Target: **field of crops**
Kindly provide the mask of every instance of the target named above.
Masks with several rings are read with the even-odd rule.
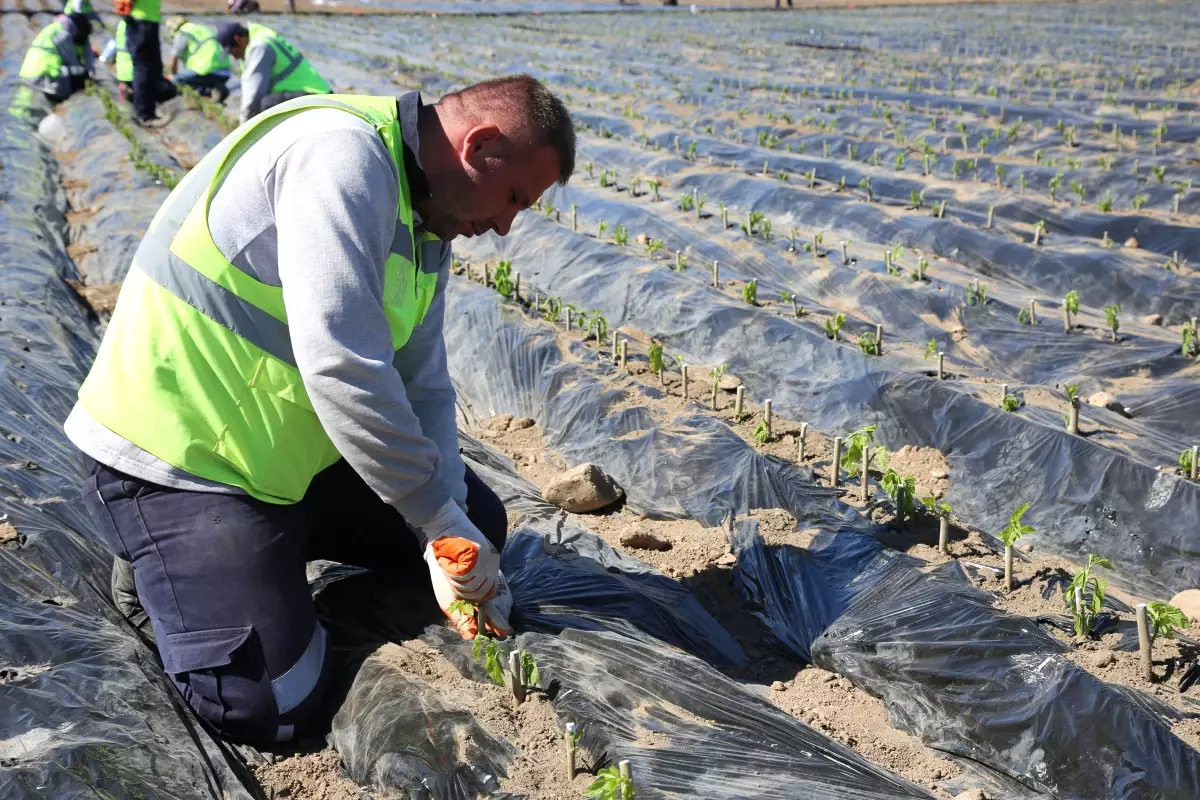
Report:
[[[518,217],[510,235],[456,242],[446,332],[469,462],[507,501],[513,530],[504,565],[517,601],[518,645],[539,663],[540,685],[519,709],[456,642],[396,627],[387,602],[334,569],[313,584],[328,627],[351,640],[373,624],[392,640],[350,676],[325,752],[253,767],[265,786],[301,798],[355,798],[358,785],[437,798],[582,796],[598,768],[629,759],[640,797],[946,797],[981,788],[987,797],[1188,798],[1200,782],[1200,706],[1187,691],[1199,675],[1200,625],[1156,641],[1153,682],[1140,673],[1134,604],[1200,587],[1200,484],[1189,475],[1200,436],[1200,123],[1200,4],[1179,2],[901,8],[784,13],[663,12],[493,17],[274,17],[267,20],[312,60],[337,91],[388,95],[419,88],[427,99],[493,74],[531,72],[566,98],[581,134],[577,174]],[[135,128],[106,78],[52,113],[15,82],[20,57],[48,15],[0,14],[0,100],[5,104],[0,222],[0,487],[0,599],[0,795],[26,798],[99,790],[115,797],[253,797],[239,759],[194,726],[146,649],[124,629],[106,600],[108,563],[74,494],[82,466],[60,430],[133,252],[168,189],[232,128],[225,110],[192,96],[171,102],[164,128]],[[545,480],[580,461],[598,464],[625,488],[626,509],[593,517],[565,515],[541,501]],[[1068,582],[1093,554],[1115,593],[1084,579],[1089,608],[1070,609]],[[1026,505],[1013,586],[1004,591],[1002,531]],[[560,738],[567,722],[580,727],[580,777],[563,779]],[[863,446],[888,450],[861,478]]]

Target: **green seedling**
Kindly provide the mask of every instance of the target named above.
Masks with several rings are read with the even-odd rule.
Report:
[[[717,410],[720,382],[722,378],[728,369],[727,365],[720,365],[710,370],[710,376],[712,380],[711,399],[713,410]]]
[[[615,185],[615,178],[610,178],[610,170],[603,170],[601,174],[600,181],[601,188],[606,188],[611,185]]]
[[[648,239],[645,244],[648,257],[652,257],[659,250],[663,249],[664,245],[664,241],[659,239]]]
[[[1147,199],[1143,194],[1136,194],[1131,201],[1131,207],[1135,210],[1140,210],[1145,206]]]
[[[599,308],[588,312],[586,331],[588,335],[595,333],[598,348],[602,345],[608,333],[608,321]]]
[[[1054,175],[1048,182],[1048,187],[1051,199],[1056,201],[1058,189],[1062,187],[1063,179],[1064,175],[1060,172]]]
[[[1151,626],[1151,635],[1154,640],[1161,637],[1173,638],[1175,631],[1186,629],[1190,623],[1186,614],[1179,608],[1161,601],[1151,601],[1147,604],[1147,612]]]
[[[615,244],[619,246],[623,246],[627,244],[628,240],[628,233],[626,227],[622,224],[618,224],[614,230],[613,239]]]
[[[1018,410],[1022,404],[1016,395],[1010,393],[1005,395],[1002,401],[1002,407],[1004,411],[1012,413]]]
[[[760,420],[752,434],[754,439],[761,444],[767,443],[769,439],[769,435],[765,419]]]
[[[756,301],[757,279],[752,279],[742,287],[742,292],[743,300],[748,304],[753,306],[757,305]]]
[[[556,322],[562,307],[562,303],[561,298],[554,296],[548,296],[542,301],[541,308],[547,319],[552,322]]]
[[[520,655],[521,677],[521,684],[527,687],[537,687],[540,682],[540,670],[533,656],[526,651],[521,651]]]
[[[866,194],[868,203],[873,201],[873,193],[871,181],[869,177],[864,177],[859,182],[859,188],[863,190]]]
[[[895,171],[902,171],[906,160],[906,153],[902,151],[897,153],[894,157],[894,167]]]
[[[609,766],[598,771],[595,779],[588,787],[586,797],[595,800],[628,800],[635,797],[636,789],[632,780],[621,775],[617,767]]]
[[[1078,401],[1079,395],[1079,386],[1078,382],[1073,384],[1064,384],[1064,392],[1068,400],[1069,404],[1073,405]]]
[[[1165,180],[1165,167],[1158,165],[1151,166],[1151,172],[1157,183],[1163,184]]]
[[[481,664],[489,678],[498,686],[504,686],[504,652],[496,640],[479,631],[474,640],[472,646],[472,658],[477,664]]]
[[[1111,339],[1114,343],[1118,341],[1118,333],[1120,326],[1119,314],[1121,310],[1120,304],[1113,303],[1105,305],[1103,309],[1105,314],[1106,322],[1111,332]]]
[[[842,312],[838,312],[830,319],[826,320],[825,326],[827,337],[834,341],[838,341],[840,331],[845,321],[845,314]]]
[[[686,212],[694,210],[695,204],[693,196],[689,193],[680,194],[679,205],[680,210]]]
[[[1111,192],[1107,192],[1097,203],[1097,209],[1104,213],[1110,212],[1113,206],[1114,201]]]
[[[1180,455],[1177,461],[1181,471],[1184,476],[1190,476],[1193,464],[1192,461],[1192,452],[1190,448],[1183,451]]]
[[[1028,307],[1023,307],[1019,309],[1017,317],[1020,324],[1031,324],[1031,315]]]
[[[1190,357],[1200,355],[1200,343],[1189,325],[1185,325],[1182,329],[1181,334],[1181,354],[1185,357]]]
[[[988,300],[986,288],[981,284],[977,282],[966,286],[966,299],[968,305],[978,305],[983,306],[987,304]]]
[[[602,239],[605,231],[608,229],[608,225],[604,220],[600,220],[598,224],[597,231],[597,238]]]
[[[924,354],[924,358],[927,360],[937,354],[938,350],[936,339],[932,338],[927,343]]]
[[[1074,617],[1074,624],[1076,635],[1081,637],[1090,635],[1103,606],[1107,581],[1092,572],[1094,567],[1101,567],[1112,570],[1113,566],[1110,560],[1093,554],[1089,554],[1087,564],[1075,574],[1065,591],[1066,602]]]
[[[880,350],[879,343],[874,333],[869,331],[860,335],[857,341],[858,345],[864,354],[877,356],[880,355]]]
[[[662,184],[660,180],[656,179],[649,179],[647,182],[649,186],[654,193],[654,197],[655,201],[660,200],[659,191]]]
[[[675,262],[673,268],[674,271],[679,272],[683,272],[686,268],[686,257],[682,251],[676,251],[675,258]]]
[[[1063,299],[1064,308],[1068,316],[1067,324],[1071,326],[1071,318],[1077,315],[1079,310],[1079,296],[1077,290],[1072,289],[1067,292]]]
[[[759,232],[760,226],[765,221],[765,215],[761,212],[753,211],[749,213],[747,221],[741,225],[742,232],[748,236],[752,236]]]
[[[873,444],[877,425],[869,425],[852,432],[846,438],[840,464],[841,468],[848,473],[851,477],[858,476],[861,472],[863,449]],[[886,460],[886,451],[881,448],[876,448],[876,457],[882,465]]]
[[[884,491],[894,502],[898,502],[898,492],[903,489],[903,504],[897,510],[901,518],[911,515],[915,509],[915,500],[916,480],[914,476],[900,474],[894,468],[888,467],[883,472],[880,483]]]
[[[1071,191],[1076,194],[1080,202],[1084,200],[1086,193],[1086,187],[1078,181],[1071,181],[1070,186]]]
[[[921,257],[918,262],[917,268],[910,273],[910,277],[914,282],[918,282],[926,280],[926,274],[929,264],[928,260],[924,257]]]
[[[693,141],[689,145],[687,151],[686,158],[689,160],[695,161],[697,157],[697,142]]]
[[[492,272],[492,277],[496,290],[506,298],[511,298],[514,290],[514,283],[512,277],[512,265],[510,260],[500,260]]]
[[[1006,581],[1006,589],[1012,590],[1012,572],[1011,568],[1013,548],[1019,539],[1028,533],[1034,533],[1036,529],[1032,526],[1022,523],[1022,518],[1029,508],[1031,503],[1026,502],[1011,513],[1009,521],[1005,527],[999,532],[997,536],[1005,547]]]
[[[953,511],[951,505],[932,496],[921,498],[919,499],[929,513],[941,518],[952,519],[953,515]]]
[[[909,206],[908,206],[909,210],[920,210],[924,204],[924,193],[915,190],[910,190]]]
[[[648,349],[648,355],[650,368],[653,373],[657,374],[661,374],[665,367],[664,360],[664,348],[662,344],[657,342],[653,342]]]

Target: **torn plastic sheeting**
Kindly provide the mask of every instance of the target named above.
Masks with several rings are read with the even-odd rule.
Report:
[[[556,637],[526,633],[517,637],[514,645],[532,654],[560,719],[580,724],[580,746],[592,755],[595,765],[629,759],[638,798],[688,797],[703,800],[796,800],[861,800],[932,797],[922,789],[870,763],[850,749],[817,732],[776,708],[761,694],[731,680],[691,656],[617,634],[569,630]],[[464,675],[481,681],[488,679],[471,659],[470,646],[435,628],[425,640],[445,653]],[[646,744],[646,732],[667,738],[666,745]]]
[[[854,349],[833,345],[814,328],[784,317],[760,313],[658,266],[653,266],[531,215],[522,215],[506,239],[488,235],[467,245],[475,260],[511,258],[531,285],[585,307],[598,307],[607,314],[610,326],[634,325],[684,353],[692,363],[727,364],[756,397],[773,397],[775,410],[784,417],[806,421],[823,431],[842,431],[878,423],[877,440],[889,448],[909,444],[934,447],[946,454],[956,479],[947,498],[961,517],[982,530],[999,530],[1015,507],[1027,501],[1032,504],[1027,520],[1041,531],[1035,542],[1043,551],[1078,559],[1090,552],[1105,554],[1119,565],[1113,581],[1142,593],[1161,596],[1200,584],[1200,539],[1190,521],[1200,517],[1200,487],[1056,428],[1046,427],[963,394],[953,383],[909,372],[876,371],[875,361]],[[1164,450],[1153,454],[1159,464],[1172,462],[1178,453]]]
[[[472,800],[483,794],[494,798],[508,765],[519,754],[511,744],[490,735],[467,711],[453,707],[432,686],[408,677],[373,654],[363,662],[345,700],[333,720],[329,740],[340,755],[350,777],[359,784],[403,793],[403,797]]]
[[[735,535],[736,577],[755,613],[793,654],[840,674],[883,700],[895,726],[919,736],[931,747],[984,764],[1035,789],[1062,798],[1191,798],[1200,782],[1200,754],[1180,741],[1163,721],[1179,714],[1147,695],[1097,679],[1065,658],[1066,647],[1029,620],[991,608],[991,596],[964,581],[959,565],[951,563],[924,574],[921,561],[890,550],[871,537],[851,533],[819,535],[808,549],[766,546],[753,523],[743,523]]]
[[[586,345],[576,343],[564,354],[551,330],[526,319],[518,310],[505,304],[496,292],[453,278],[448,288],[452,313],[447,318],[445,332],[459,402],[477,422],[494,413],[506,412],[538,419],[548,445],[574,463],[595,462],[625,487],[629,504],[641,513],[658,518],[693,518],[712,528],[723,523],[730,510],[742,515],[755,508],[785,508],[806,526],[833,529],[864,524],[854,511],[837,501],[837,491],[815,485],[812,471],[757,452],[720,420],[701,414],[667,418],[638,403],[638,393],[658,397],[659,390],[631,383],[606,384],[595,373],[619,376]]]
[[[17,538],[0,545],[0,689],[0,796],[7,798],[83,797],[142,798],[205,797],[221,800],[251,797],[239,782],[232,757],[194,722],[148,651],[120,619],[107,598],[111,557],[89,534],[93,523],[76,495],[82,478],[81,459],[60,429],[97,343],[77,299],[62,279],[75,271],[64,251],[65,218],[54,162],[33,128],[49,109],[40,94],[23,91],[15,80],[24,48],[35,32],[24,16],[3,14],[4,48],[0,102],[10,113],[0,114],[0,196],[0,272],[0,432],[0,520],[15,527]]]

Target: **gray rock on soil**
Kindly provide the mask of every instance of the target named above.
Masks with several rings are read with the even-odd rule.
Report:
[[[1134,249],[1139,249],[1139,244],[1138,240],[1134,237],[1129,237],[1124,243],[1124,248]]]
[[[730,392],[734,391],[743,384],[742,380],[735,375],[726,373],[720,379],[718,385],[720,390]]]
[[[657,551],[667,551],[673,549],[673,542],[662,535],[635,526],[621,534],[619,541],[622,546],[634,549]]]
[[[946,479],[949,477],[949,473],[944,470],[932,470],[930,473],[931,478],[936,479]]]
[[[1180,609],[1193,623],[1200,623],[1200,589],[1188,589],[1178,593],[1170,600],[1170,604]]]
[[[1087,400],[1088,404],[1095,407],[1102,407],[1126,417],[1130,416],[1123,404],[1113,395],[1107,392],[1102,391],[1089,396]]]
[[[614,480],[594,464],[583,463],[556,477],[544,490],[544,500],[571,513],[585,513],[601,509],[614,504],[624,498],[624,493]]]

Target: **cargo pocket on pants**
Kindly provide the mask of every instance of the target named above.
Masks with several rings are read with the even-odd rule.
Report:
[[[254,630],[250,625],[167,634],[159,639],[159,650],[165,671],[170,674],[189,704],[198,715],[220,729],[224,724],[226,715],[230,713],[235,699],[222,696],[219,677],[214,671],[231,665],[238,650],[246,644]]]

